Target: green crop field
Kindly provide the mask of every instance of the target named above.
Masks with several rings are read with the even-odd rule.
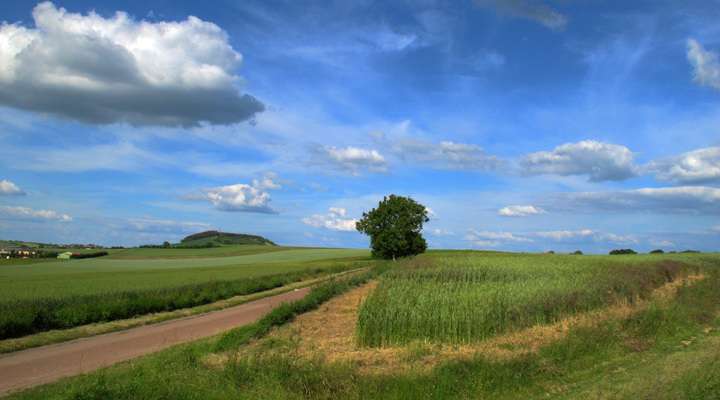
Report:
[[[338,249],[305,249],[276,247],[275,251],[259,253],[256,245],[247,250],[242,246],[227,246],[241,248],[234,250],[235,254],[246,250],[247,255],[199,258],[191,257],[182,259],[158,258],[158,249],[139,249],[133,251],[135,258],[148,252],[149,258],[117,259],[109,257],[61,261],[29,260],[8,261],[6,265],[0,264],[0,337],[14,337],[50,329],[65,328],[93,322],[125,318],[150,312],[165,311],[202,304],[236,295],[247,294],[272,288],[308,277],[355,268],[356,262],[369,258],[366,250]],[[195,253],[216,249],[191,249]]]
[[[463,343],[478,341],[506,331],[554,321],[561,317],[594,309],[618,301],[630,301],[647,296],[652,289],[697,269],[698,258],[681,255],[662,258],[664,262],[658,263],[658,256],[593,256],[481,253],[468,255],[461,253],[449,253],[443,257],[425,258],[410,262],[385,276],[380,285],[366,301],[360,311],[358,330],[361,343],[374,346],[402,344],[418,339],[444,342]]]
[[[304,299],[280,308],[258,322],[216,337],[168,349],[135,361],[12,395],[10,399],[64,399],[89,398],[138,399],[193,398],[282,399],[516,399],[520,398],[603,399],[717,399],[720,392],[720,254],[682,254],[611,256],[582,256],[455,251],[433,251],[418,257],[391,262],[348,261],[375,267],[355,280],[326,282]],[[487,344],[528,327],[540,329],[569,316],[600,312],[621,301],[629,311],[576,325],[572,323],[546,337],[531,337],[537,348],[511,341],[487,353]],[[355,310],[356,329],[339,338],[331,320],[344,314],[329,314],[330,302],[317,309],[315,317],[330,328],[311,325],[313,335],[300,336],[295,314],[312,310],[333,296],[339,296],[338,311]],[[365,300],[342,301],[343,293],[368,279],[374,279],[378,286],[368,286]],[[676,290],[658,298],[654,290],[661,286]],[[282,336],[281,324],[291,324]],[[343,350],[350,359],[337,359]],[[338,261],[320,261],[321,266]],[[693,282],[682,279],[693,275]]]

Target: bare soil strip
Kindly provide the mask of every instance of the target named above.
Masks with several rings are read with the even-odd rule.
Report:
[[[92,337],[0,355],[0,396],[12,391],[52,382],[61,378],[85,373],[123,361],[161,350],[174,345],[212,336],[233,328],[255,322],[283,302],[290,302],[302,299],[311,289],[303,288],[275,296],[267,297],[223,310],[204,314]]]
[[[274,350],[308,359],[322,358],[325,362],[340,362],[354,364],[361,373],[377,374],[394,373],[409,369],[428,371],[444,360],[469,358],[479,355],[492,359],[509,359],[536,352],[542,347],[564,338],[572,328],[593,326],[601,322],[613,319],[625,319],[646,308],[650,301],[638,299],[632,303],[620,302],[599,310],[571,316],[553,324],[535,326],[472,344],[456,345],[422,342],[411,343],[407,346],[376,348],[358,347],[355,338],[358,308],[362,302],[372,291],[378,283],[372,282],[329,301],[319,309],[299,316],[294,322],[275,330],[267,339],[277,346]],[[654,290],[650,299],[663,303],[672,301],[679,287],[704,279],[704,275],[691,275],[666,284]],[[239,357],[262,357],[267,355],[268,347],[264,346],[262,339],[252,345],[240,350]],[[230,356],[225,354],[206,360],[208,364],[223,364]]]

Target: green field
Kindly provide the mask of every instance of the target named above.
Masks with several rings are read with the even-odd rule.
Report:
[[[294,315],[317,307],[319,303],[350,289],[352,285],[329,281],[307,298],[276,310],[261,321],[217,337],[176,347],[127,363],[9,396],[14,399],[164,399],[168,398],[303,399],[569,399],[720,399],[720,254],[609,256],[541,255],[458,251],[434,252],[395,263],[367,263],[376,266],[364,279],[375,277],[379,284],[364,301],[351,304],[358,309],[358,329],[351,338],[351,354],[389,350],[398,355],[376,360],[327,361],[323,348],[311,347],[310,355],[303,355],[304,337],[296,337],[291,324],[288,339],[273,335],[273,327],[291,322]],[[636,311],[596,320],[588,325],[569,325],[568,331],[533,350],[500,359],[479,349],[455,359],[442,351],[482,344],[529,326],[541,327],[570,315],[585,315],[587,311],[599,312],[618,301],[626,301]],[[671,283],[678,288],[671,297],[652,297],[653,289]],[[373,373],[363,371],[381,362],[400,363],[391,369]],[[226,363],[207,362],[229,354]],[[689,275],[697,277],[691,285],[680,278]],[[500,349],[511,351],[523,349],[509,346]]]
[[[157,249],[134,249],[132,259],[117,259],[109,257],[75,260],[30,262],[35,260],[11,260],[0,266],[0,338],[11,338],[54,329],[69,328],[90,323],[116,320],[154,312],[168,311],[205,304],[229,297],[254,293],[320,275],[356,268],[368,257],[368,251],[345,249],[307,249],[270,247],[273,251],[259,252],[258,246],[226,246],[235,254],[247,254],[221,257],[160,258]],[[191,249],[192,254],[207,254],[201,249]],[[147,252],[148,258],[138,258]]]
[[[416,259],[386,275],[379,286],[365,302],[359,314],[359,339],[362,344],[374,346],[403,344],[416,340],[458,343],[475,342],[505,332],[538,324],[550,323],[564,316],[587,311],[621,301],[631,302],[638,298],[646,297],[652,289],[697,269],[698,259],[685,256],[663,257],[660,264],[657,256],[592,256],[483,253],[470,254],[449,253],[443,257]]]
[[[189,250],[133,249],[133,259],[118,259],[113,256],[98,258],[63,261],[56,260],[48,261],[20,260],[5,264],[0,263],[0,303],[12,300],[97,294],[132,289],[152,289],[221,280],[228,280],[288,272],[317,267],[319,262],[329,264],[335,259],[368,257],[369,252],[364,250],[342,249],[289,249],[277,247],[284,250],[258,253],[256,248],[246,249],[242,246],[232,246],[241,248],[232,251],[237,252],[248,251],[250,254],[225,257],[191,258],[177,259],[159,258],[156,250],[173,252]],[[223,248],[193,249],[189,251],[195,254],[205,254],[202,250],[218,250]],[[139,258],[147,253],[149,258]]]

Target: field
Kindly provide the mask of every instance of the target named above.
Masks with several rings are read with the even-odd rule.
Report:
[[[228,246],[230,252],[247,254],[223,257],[205,258],[190,257],[182,259],[160,258],[156,249],[133,249],[133,259],[115,259],[110,257],[64,261],[46,261],[28,264],[28,260],[10,261],[0,267],[0,338],[16,337],[46,330],[71,327],[94,322],[115,320],[153,312],[166,311],[203,304],[237,295],[243,295],[269,289],[302,279],[357,267],[354,260],[367,258],[367,251],[332,249],[287,249],[262,246],[273,251],[260,252],[256,245],[247,250],[242,246]],[[206,255],[205,249],[171,250]],[[139,259],[146,251],[150,257]]]
[[[412,259],[394,262],[369,262],[374,268],[361,276],[327,283],[316,288],[308,298],[279,308],[259,322],[210,339],[181,346],[97,372],[19,393],[10,398],[23,399],[113,398],[118,399],[209,398],[266,399],[436,399],[595,398],[720,399],[720,254],[704,254],[613,256],[580,256],[470,252],[431,252]]]

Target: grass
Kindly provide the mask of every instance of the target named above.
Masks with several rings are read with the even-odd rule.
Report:
[[[290,250],[297,248],[288,247],[261,245],[226,245],[222,246],[209,248],[139,248],[119,249],[114,251],[108,258],[113,259],[155,259],[153,258],[168,259],[197,258],[223,257],[259,254]]]
[[[401,267],[386,275],[372,295],[365,301],[360,310],[358,322],[358,338],[361,344],[369,346],[386,346],[404,344],[419,340],[462,344],[476,342],[498,334],[534,325],[551,323],[562,317],[595,309],[619,301],[633,302],[637,298],[644,298],[655,288],[694,268],[688,261],[690,258],[680,256],[660,262],[655,258],[637,256],[620,258],[505,254],[479,254],[466,255],[460,253],[452,256],[419,258],[405,262]]]
[[[364,375],[354,363],[327,363],[321,358],[300,358],[292,353],[273,351],[275,345],[270,341],[256,357],[238,358],[222,365],[208,365],[203,361],[219,349],[232,349],[254,340],[308,308],[297,303],[256,325],[226,336],[174,347],[165,351],[83,376],[72,378],[12,395],[10,399],[223,399],[227,398],[242,399],[457,399],[480,398],[487,399],[546,398],[573,399],[596,398],[719,399],[720,381],[720,256],[710,255],[674,259],[700,269],[707,277],[691,286],[681,287],[673,301],[654,303],[628,318],[599,321],[594,326],[573,328],[566,337],[542,348],[536,353],[501,361],[487,359],[480,355],[460,360],[449,359],[428,372],[405,371],[378,375]],[[639,259],[622,261],[635,265],[642,265],[646,260]],[[563,256],[543,256],[563,264]],[[453,258],[454,254],[440,254],[439,259]],[[478,257],[495,256],[475,253]]]
[[[13,352],[30,348],[108,333],[160,322],[219,310],[259,299],[284,293],[297,289],[319,284],[330,279],[335,279],[346,274],[354,274],[359,270],[349,270],[338,273],[322,275],[322,276],[303,280],[272,289],[245,295],[234,296],[230,298],[211,303],[188,308],[148,314],[125,319],[89,324],[67,329],[52,330],[12,339],[0,340],[0,354]]]
[[[278,252],[227,257],[172,259],[115,259],[103,258],[32,263],[28,264],[0,266],[0,303],[16,300],[27,299],[67,297],[116,292],[131,288],[137,290],[146,290],[225,280],[231,280],[283,273],[332,265],[337,261],[360,260],[367,259],[369,252],[363,250],[341,249],[292,249]]]
[[[314,249],[294,249],[281,252],[205,259],[163,260],[106,260],[94,259],[7,266],[0,269],[0,278],[0,340],[56,329],[64,329],[87,324],[128,318],[149,313],[161,312],[196,306],[235,296],[255,293],[324,274],[357,268],[363,257],[351,257],[368,253],[354,250]]]

